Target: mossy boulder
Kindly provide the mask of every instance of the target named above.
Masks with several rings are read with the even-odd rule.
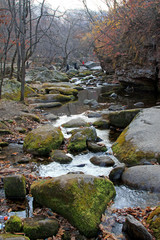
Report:
[[[136,115],[140,112],[140,109],[131,109],[129,110],[125,110],[108,113],[110,114],[108,116],[110,125],[114,126],[115,127],[124,128],[128,126]]]
[[[24,151],[28,152],[34,155],[43,156],[48,156],[53,149],[58,149],[61,145],[64,139],[63,135],[60,128],[54,127],[50,124],[46,124],[46,125],[38,127],[38,128],[31,131],[25,138],[23,147]]]
[[[149,223],[149,228],[153,231],[154,235],[157,240],[160,240],[160,207],[159,205],[156,209],[151,212],[147,220],[148,225]]]
[[[97,135],[96,131],[94,127],[85,127],[81,129],[76,129],[71,131],[72,135],[69,141],[68,148],[69,151],[72,152],[81,152],[87,149],[87,141],[91,141],[95,142],[97,139]]]
[[[59,150],[52,150],[51,155],[50,153],[51,161],[59,162],[61,164],[67,164],[71,162],[72,160],[72,158],[68,156],[63,152],[65,151]]]
[[[40,123],[40,119],[36,114],[26,113],[24,113],[20,114],[24,117],[25,117],[36,122]]]
[[[30,240],[28,237],[24,236],[17,235],[5,233],[6,234],[0,234],[0,240],[14,240],[12,239],[17,240]]]
[[[113,151],[121,162],[124,162],[126,165],[131,166],[140,164],[142,159],[150,159],[155,158],[159,163],[160,161],[160,130],[159,126],[160,112],[160,107],[156,106],[158,107],[154,107],[141,110],[127,128],[124,129],[124,130],[113,145],[112,147]]]
[[[114,165],[115,163],[111,157],[106,155],[104,156],[105,155],[101,156],[95,156],[90,159],[90,162],[94,164],[95,165],[97,165],[103,167],[109,167]]]
[[[99,129],[109,129],[110,125],[109,121],[101,119],[96,121],[93,123],[93,126]]]
[[[100,223],[102,214],[106,208],[110,200],[114,197],[116,193],[113,184],[109,180],[102,178],[81,174],[69,174],[47,180],[39,181],[32,184],[31,188],[31,192],[35,200],[40,204],[50,208],[69,220],[70,223],[79,229],[81,233],[88,237],[92,237],[97,235],[98,227]]]
[[[62,106],[63,105],[59,102],[49,102],[47,103],[37,103],[29,105],[36,109],[40,109],[53,108]]]
[[[87,148],[92,152],[103,152],[107,151],[107,147],[105,145],[101,145],[93,142],[87,142]]]
[[[16,216],[11,216],[9,220],[6,222],[5,227],[5,231],[8,232],[14,233],[15,232],[20,232],[22,229],[22,221],[20,217]]]
[[[4,188],[6,197],[9,198],[18,199],[25,198],[26,194],[26,180],[24,176],[19,174],[20,175],[13,175],[5,177],[4,178]]]
[[[57,234],[59,227],[58,221],[57,220],[41,217],[37,217],[33,218],[28,218],[24,219],[23,226],[23,230],[26,235],[27,236],[31,239],[33,240],[40,239],[45,239],[49,237],[51,237]]]
[[[65,95],[71,95],[76,96],[78,94],[78,90],[74,89],[69,87],[70,88],[66,87],[47,87],[49,88],[45,88],[45,92],[48,94],[57,94],[59,93]]]
[[[0,121],[0,135],[12,134],[12,132],[10,131],[5,123],[6,122]]]

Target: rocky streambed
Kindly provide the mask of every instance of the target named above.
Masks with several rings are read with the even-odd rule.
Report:
[[[27,136],[22,137],[23,146],[12,143],[2,149],[1,155],[7,155],[8,165],[8,171],[3,169],[3,163],[1,163],[2,168],[1,173],[3,181],[5,175],[13,175],[25,173],[27,181],[27,188],[30,192],[30,184],[39,178],[39,182],[31,185],[31,192],[37,202],[60,214],[64,217],[84,235],[88,238],[93,237],[98,234],[100,228],[102,233],[99,232],[99,238],[103,238],[110,232],[110,237],[114,233],[118,239],[125,239],[125,235],[122,235],[118,238],[122,231],[122,225],[126,221],[126,230],[132,226],[139,226],[131,219],[123,216],[129,214],[137,215],[139,220],[143,220],[153,210],[160,205],[159,176],[159,153],[158,148],[159,140],[156,141],[159,131],[158,125],[156,125],[159,118],[159,107],[144,109],[153,106],[159,101],[154,97],[150,100],[146,100],[141,94],[137,100],[136,93],[133,98],[133,92],[119,90],[118,84],[108,84],[95,74],[88,72],[88,76],[74,77],[70,78],[69,82],[61,83],[52,82],[48,84],[31,83],[38,95],[28,98],[28,103],[34,111],[43,117],[42,125],[36,130],[28,131]],[[18,211],[7,210],[7,216],[17,215],[24,218],[33,216],[32,197],[27,196],[28,210]],[[30,227],[29,222],[22,223],[24,233],[32,239],[36,239],[40,237],[34,237],[28,232]],[[4,190],[1,191],[1,202],[6,204],[5,195],[9,198],[14,197],[6,194],[12,194],[7,192],[6,187],[4,196]],[[151,239],[151,235],[144,230],[142,235],[137,239]],[[44,238],[57,234],[59,226],[54,221],[54,226],[55,232],[49,233]],[[150,218],[150,225],[154,224],[158,210],[156,209],[154,214]],[[139,131],[135,124],[137,120],[137,126],[143,123]],[[107,204],[113,199],[113,201],[106,211]],[[121,136],[116,141],[115,133]],[[6,212],[1,209],[1,214],[4,216]],[[66,229],[64,231],[61,237],[65,237]],[[135,120],[129,125],[132,120],[136,115]],[[102,212],[106,214],[101,219]],[[135,136],[135,132],[132,128],[138,131]],[[154,228],[150,227],[155,235]],[[37,229],[42,229],[41,224]],[[148,143],[149,142],[152,148],[149,148]],[[130,141],[126,143],[123,139]],[[138,151],[142,154],[136,155]],[[121,131],[126,127],[125,132]],[[129,137],[132,131],[133,136]],[[134,135],[137,142],[134,142]],[[130,148],[130,145],[133,138],[133,142]],[[148,207],[148,210],[141,210]],[[87,223],[89,227],[84,227]],[[79,239],[78,234],[75,239]],[[147,143],[146,138],[150,140]],[[143,139],[146,145],[143,145]],[[99,228],[100,221],[102,224]],[[127,136],[127,129],[129,133]],[[156,142],[157,146],[154,148]],[[50,219],[51,216],[47,214]],[[81,219],[79,222],[77,218]]]

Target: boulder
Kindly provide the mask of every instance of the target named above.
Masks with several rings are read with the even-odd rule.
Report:
[[[22,112],[24,113],[21,114],[22,116],[34,121],[39,122],[40,122],[40,118],[35,114],[27,113]]]
[[[158,240],[160,239],[160,206],[159,206],[151,212],[147,220],[148,225],[149,223],[149,228],[153,231],[155,238]]]
[[[121,180],[122,173],[124,172],[125,168],[125,164],[123,163],[121,163],[119,164],[114,167],[113,168],[110,173],[109,175],[109,179],[113,182],[120,180]]]
[[[59,107],[63,105],[59,102],[50,102],[48,103],[40,103],[30,104],[30,106],[35,108],[36,109],[41,109],[50,108]]]
[[[136,115],[140,112],[140,109],[129,109],[131,110],[126,110],[118,111],[110,113],[109,114],[108,116],[110,125],[116,127],[120,128],[124,128],[128,126]]]
[[[101,157],[95,156],[90,159],[90,162],[94,164],[95,165],[97,165],[103,167],[109,167],[114,165],[115,164],[113,160],[112,161],[111,157],[106,155],[107,156],[99,156]]]
[[[141,159],[157,159],[158,162],[160,158],[160,130],[159,126],[160,112],[160,106],[156,106],[158,107],[154,107],[141,110],[139,113],[129,125],[121,134],[112,147],[113,151],[121,162],[123,162],[129,166],[140,164]]]
[[[25,198],[26,194],[26,180],[24,176],[22,175],[12,175],[10,176],[4,177],[4,187],[6,198],[13,199],[18,199]]]
[[[151,191],[160,192],[160,184],[156,184],[160,182],[160,165],[144,165],[142,166],[137,166],[131,167],[125,170],[122,175],[122,181],[127,185],[136,188],[144,190]]]
[[[45,118],[49,120],[50,121],[54,121],[58,119],[59,117],[56,115],[50,113],[46,115],[45,114]]]
[[[103,152],[107,151],[107,149],[105,145],[101,145],[93,142],[88,141],[90,142],[87,142],[87,148],[92,152]]]
[[[46,238],[55,236],[57,234],[59,227],[58,221],[54,219],[45,218],[41,216],[41,217],[28,218],[24,219],[23,232],[24,230],[25,235],[29,237],[29,238],[33,240],[40,239],[46,239]]]
[[[34,155],[43,156],[48,156],[52,149],[58,149],[62,143],[64,138],[60,128],[54,127],[50,124],[46,124],[46,125],[38,127],[38,128],[33,130],[29,133],[27,135],[24,141],[23,150]]]
[[[86,122],[86,121],[81,118],[75,118],[77,119],[72,119],[69,121],[63,124],[62,126],[66,128],[82,127],[86,127],[90,125]]]
[[[72,225],[79,229],[81,233],[88,237],[93,237],[97,235],[98,228],[101,221],[101,216],[110,200],[116,195],[115,190],[113,184],[108,180],[103,178],[82,174],[69,174],[47,180],[40,181],[33,183],[31,187],[31,191],[32,195],[36,201],[40,204],[50,208],[54,211],[66,218]]]
[[[21,232],[22,228],[22,221],[20,217],[16,216],[11,216],[7,222],[5,224],[5,231],[8,232],[14,233],[15,232]]]
[[[96,121],[93,123],[93,127],[94,126],[99,129],[109,129],[110,125],[109,121],[101,119]]]
[[[120,111],[125,109],[125,106],[119,105],[110,105],[108,109],[108,110],[113,111]]]
[[[87,147],[87,141],[91,141],[95,142],[97,139],[97,135],[96,131],[94,127],[85,127],[81,129],[76,129],[71,131],[72,135],[69,141],[68,148],[69,151],[72,152],[80,152],[84,151]]]
[[[140,222],[131,215],[128,215],[126,219],[124,225],[123,223],[123,228],[122,230],[126,233],[130,240],[151,240],[153,239],[152,236],[142,224],[141,222]]]
[[[67,164],[71,162],[72,160],[72,158],[68,156],[63,152],[65,151],[59,150],[52,150],[51,154],[50,155],[52,161],[59,162],[61,164]]]
[[[78,90],[68,87],[46,87],[45,90],[46,93],[49,94],[57,94],[59,93],[65,95],[70,95],[77,96],[78,92]]]

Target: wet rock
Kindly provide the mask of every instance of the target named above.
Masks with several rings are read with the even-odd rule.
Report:
[[[21,164],[25,164],[29,163],[31,159],[29,157],[25,156],[24,157],[18,160],[17,163]]]
[[[144,107],[144,103],[142,102],[138,102],[134,104],[134,106],[139,108]]]
[[[6,198],[13,199],[18,199],[25,198],[26,194],[26,180],[24,176],[22,175],[12,175],[10,176],[4,177],[4,187]]]
[[[11,216],[9,220],[6,222],[5,227],[5,231],[8,232],[14,233],[15,232],[21,232],[22,228],[22,221],[20,217],[16,216]]]
[[[156,184],[160,182],[160,173],[159,175],[160,169],[160,165],[151,165],[153,166],[148,165],[145,165],[141,166],[137,166],[131,167],[125,170],[122,175],[122,180],[124,183],[125,184],[132,187],[144,190],[155,192],[160,192],[160,185],[158,184]]]
[[[102,117],[102,114],[101,113],[91,112],[89,113],[88,114],[88,118],[98,118]]]
[[[140,111],[140,109],[129,109],[131,110],[126,110],[118,111],[110,113],[109,114],[108,116],[110,125],[114,126],[115,127],[124,128],[128,126],[133,119]]]
[[[101,156],[99,157],[95,156],[90,159],[91,163],[94,163],[92,164],[96,165],[103,167],[106,167],[113,166],[115,163],[111,158],[110,156]]]
[[[82,234],[88,237],[92,237],[97,235],[99,225],[101,221],[101,216],[106,208],[107,204],[115,195],[115,190],[113,184],[109,180],[101,178],[83,174],[69,174],[43,181],[39,181],[32,184],[31,188],[31,192],[35,200],[42,205],[44,205],[52,209],[52,211],[55,211],[67,219],[73,226],[77,227]]]
[[[29,133],[27,135],[24,141],[24,143],[23,147],[24,151],[28,152],[34,155],[43,156],[48,156],[52,149],[58,149],[62,143],[64,138],[60,128],[53,127],[53,125],[51,124],[46,124],[46,125],[38,127],[38,128],[33,130]]]
[[[113,145],[112,147],[113,151],[121,162],[124,162],[126,165],[131,166],[135,165],[140,164],[141,159],[146,159],[146,160],[155,158],[158,162],[160,158],[160,130],[159,126],[160,112],[160,107],[158,106],[141,110],[129,125],[121,134]]]
[[[122,229],[129,237],[129,239],[134,240],[151,240],[153,239],[152,236],[142,224],[132,216],[130,215],[128,215],[124,224],[123,225],[123,229]]]
[[[125,165],[126,164],[122,163],[120,164],[119,164],[114,167],[113,168],[110,173],[109,175],[109,179],[114,182],[120,180],[121,180],[122,173],[123,173],[125,169]]]
[[[90,125],[89,124],[81,118],[75,118],[77,119],[72,119],[69,121],[63,124],[62,126],[66,128],[82,127],[86,127]]]
[[[98,107],[99,106],[98,102],[94,99],[88,100],[90,99],[85,99],[83,103],[85,104],[83,105],[90,105],[92,107]]]
[[[101,119],[96,121],[92,124],[97,128],[102,129],[109,129],[110,124],[109,121]]]
[[[59,150],[52,150],[51,154],[50,155],[52,161],[59,162],[61,164],[66,164],[71,162],[72,160],[72,158],[68,156],[63,152],[65,151]]]
[[[108,110],[113,111],[118,111],[126,109],[125,108],[125,106],[119,105],[110,105],[108,109]]]
[[[107,151],[107,149],[105,145],[101,145],[93,142],[87,142],[87,146],[90,151],[93,152],[103,152]]]
[[[160,206],[159,206],[151,212],[147,220],[147,222],[149,225],[149,227],[153,232],[156,239],[160,239]]]
[[[59,93],[65,95],[70,95],[77,96],[78,92],[77,90],[69,87],[46,87],[45,90],[46,93],[49,94],[57,94]]]
[[[113,93],[109,96],[113,99],[115,99],[119,96],[115,93]]]
[[[41,109],[50,108],[59,107],[63,105],[59,102],[50,102],[48,103],[40,103],[30,104],[30,106],[34,107],[36,109],[40,109],[43,108]]]
[[[57,220],[53,219],[46,218],[42,217],[36,217],[32,218],[28,218],[24,219],[24,223],[23,230],[26,235],[27,236],[31,239],[35,240],[38,239],[45,239],[49,237],[55,236],[57,233],[59,228],[59,224]]]

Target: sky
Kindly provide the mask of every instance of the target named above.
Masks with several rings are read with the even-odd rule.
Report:
[[[59,6],[60,7],[59,10],[63,10],[72,9],[82,8],[84,7],[82,3],[82,0],[47,0],[47,2],[54,8],[52,9],[56,9]],[[105,5],[104,0],[86,0],[88,8],[92,10],[99,10],[99,9],[103,10],[107,10],[106,3]]]

